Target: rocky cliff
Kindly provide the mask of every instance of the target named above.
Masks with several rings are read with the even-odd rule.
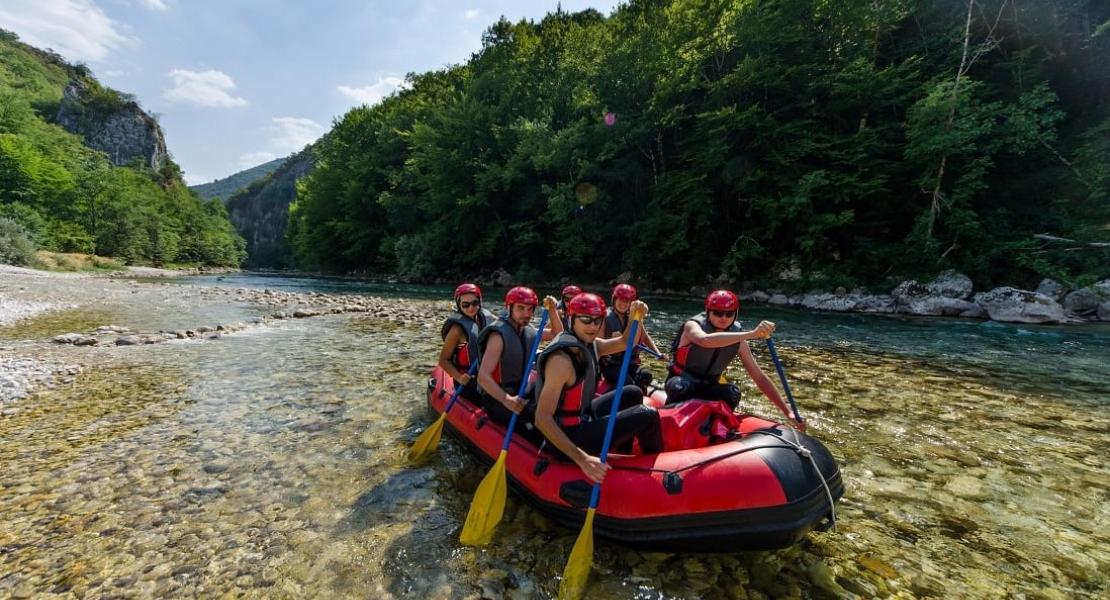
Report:
[[[131,97],[106,88],[102,88],[80,79],[73,79],[65,87],[55,121],[68,131],[83,136],[87,146],[105,152],[116,166],[140,164],[156,172],[160,171],[168,157],[167,149],[162,130],[155,119],[143,111]]]
[[[230,197],[226,202],[230,220],[240,235],[246,240],[248,257],[244,266],[248,268],[292,268],[291,251],[285,238],[289,205],[296,197],[296,182],[313,168],[316,159],[315,144],[291,156],[276,170],[267,176],[254,182],[245,189]]]

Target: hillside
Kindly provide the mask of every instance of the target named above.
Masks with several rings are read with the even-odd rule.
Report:
[[[318,149],[319,165],[301,184],[290,223],[294,253],[303,268],[433,278],[505,269],[523,281],[542,279],[605,280],[629,271],[640,281],[677,290],[724,279],[793,289],[890,288],[905,278],[931,278],[947,268],[966,273],[979,285],[1034,285],[1049,276],[1079,287],[1110,276],[1107,224],[1110,220],[1110,4],[1103,0],[824,2],[810,0],[704,3],[668,0],[622,3],[611,13],[554,11],[538,21],[497,21],[482,35],[482,48],[464,64],[409,75],[407,86],[373,106],[357,106],[339,119]],[[1079,243],[1052,245],[1036,235],[1045,233]]]
[[[94,254],[118,258],[128,263],[185,264],[236,266],[244,259],[244,242],[233,230],[221,203],[203,201],[184,185],[180,169],[169,155],[161,128],[153,117],[143,111],[133,96],[102,86],[86,65],[71,65],[59,56],[21,43],[16,35],[0,29],[0,220],[9,241],[19,247]],[[31,260],[25,251],[6,257],[11,263]]]
[[[286,161],[288,157],[282,157],[241,171],[224,178],[207,183],[191,186],[189,188],[206,200],[217,198],[225,200],[247,187],[255,181],[264,177],[275,171]]]
[[[244,266],[248,268],[292,268],[292,256],[286,237],[289,207],[295,198],[297,181],[311,170],[316,163],[316,143],[289,157],[272,173],[254,182],[228,199],[226,205],[232,224],[246,241],[248,257]]]

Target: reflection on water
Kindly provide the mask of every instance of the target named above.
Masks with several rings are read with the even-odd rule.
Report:
[[[339,315],[266,325],[213,342],[176,342],[140,348],[43,350],[76,353],[91,364],[73,385],[22,401],[24,410],[0,423],[0,596],[28,597],[48,592],[77,596],[149,596],[492,597],[528,598],[553,594],[577,532],[557,527],[512,496],[493,545],[478,550],[457,545],[457,533],[484,467],[446,436],[435,459],[416,469],[405,464],[408,445],[427,424],[422,387],[436,352],[439,323],[404,328],[365,316]],[[1110,337],[1105,329],[1016,327],[972,322],[807,315],[759,308],[745,311],[745,319],[771,318],[779,323],[779,348],[811,430],[843,464],[846,488],[837,531],[813,534],[795,548],[775,552],[719,555],[644,553],[598,541],[589,595],[614,598],[1105,597],[1110,569],[1110,475],[1103,451],[1110,446],[1110,411],[1105,396]],[[650,324],[662,343],[693,304],[659,302]],[[774,410],[748,385],[744,406],[766,416]],[[60,326],[37,320],[27,330],[50,336]],[[70,315],[100,325],[105,315]]]

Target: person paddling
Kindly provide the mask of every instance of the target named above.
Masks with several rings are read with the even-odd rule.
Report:
[[[571,327],[570,331],[561,333],[541,354],[537,362],[538,377],[535,388],[536,404],[534,424],[552,445],[581,468],[584,474],[593,482],[601,482],[610,467],[598,457],[603,445],[610,412],[617,389],[594,398],[598,371],[598,357],[611,355],[625,349],[627,342],[627,330],[620,338],[598,339],[605,313],[605,302],[595,294],[580,294],[567,303],[567,312]],[[630,452],[634,438],[644,453],[654,453],[662,450],[659,415],[655,410],[643,404],[643,396],[638,386],[629,384],[621,392],[612,443],[618,452]],[[647,304],[634,300],[629,309],[642,317],[647,311]]]
[[[566,304],[578,294],[584,293],[583,289],[576,285],[570,284],[563,288],[556,308],[559,318],[563,324],[564,330],[569,331],[570,327],[566,314]]]
[[[475,283],[461,283],[454,291],[455,311],[448,315],[441,329],[442,345],[437,364],[462,388],[459,395],[465,399],[474,402],[479,400],[477,382],[469,373],[473,362],[477,360],[479,355],[478,336],[482,330],[497,318],[490,312],[481,307],[482,291]]]
[[[769,338],[775,329],[774,323],[762,320],[754,330],[743,331],[736,320],[740,306],[738,297],[729,290],[715,290],[708,295],[705,302],[705,312],[695,316],[685,322],[679,331],[672,346],[672,361],[668,367],[669,375],[665,385],[668,405],[693,399],[725,401],[734,410],[739,406],[741,393],[739,387],[723,378],[726,368],[733,359],[739,356],[745,369],[762,393],[792,421],[790,414],[777,389],[757,363],[746,340]]]
[[[638,298],[636,288],[628,284],[619,284],[613,288],[611,296],[612,306],[608,308],[600,335],[601,339],[610,339],[618,337],[628,327],[631,303]],[[644,394],[654,378],[650,370],[642,366],[639,354],[634,352],[629,364],[628,380],[634,382]],[[618,380],[623,359],[625,353],[620,352],[600,358],[601,375],[611,386],[615,386]],[[637,335],[636,344],[644,346],[659,355],[658,348],[642,322]]]
[[[542,335],[542,341],[549,341],[564,330],[559,319],[549,319],[549,326],[541,333],[529,324],[538,304],[538,297],[531,288],[519,286],[509,290],[505,297],[506,313],[491,323],[479,333],[478,344],[481,356],[478,374],[478,382],[484,407],[488,416],[497,423],[508,423],[512,413],[520,413],[525,407],[526,402],[517,396],[530,350],[536,335]],[[556,299],[548,295],[543,302],[549,312],[555,309]]]

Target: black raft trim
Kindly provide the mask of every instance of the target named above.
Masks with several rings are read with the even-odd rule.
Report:
[[[791,546],[811,531],[821,529],[829,513],[828,499],[822,486],[818,485],[808,493],[783,505],[770,507],[632,519],[619,519],[596,513],[593,530],[600,537],[638,549],[669,551],[704,552],[723,552],[753,550],[772,550]],[[507,471],[508,482],[518,495],[546,516],[566,527],[580,529],[585,517],[583,510],[544,501],[536,496]],[[460,441],[485,464],[492,464],[493,459],[485,454],[476,444],[447,421],[447,432]],[[840,471],[838,467],[833,473],[825,473],[832,496],[838,500],[843,496],[844,488]]]

